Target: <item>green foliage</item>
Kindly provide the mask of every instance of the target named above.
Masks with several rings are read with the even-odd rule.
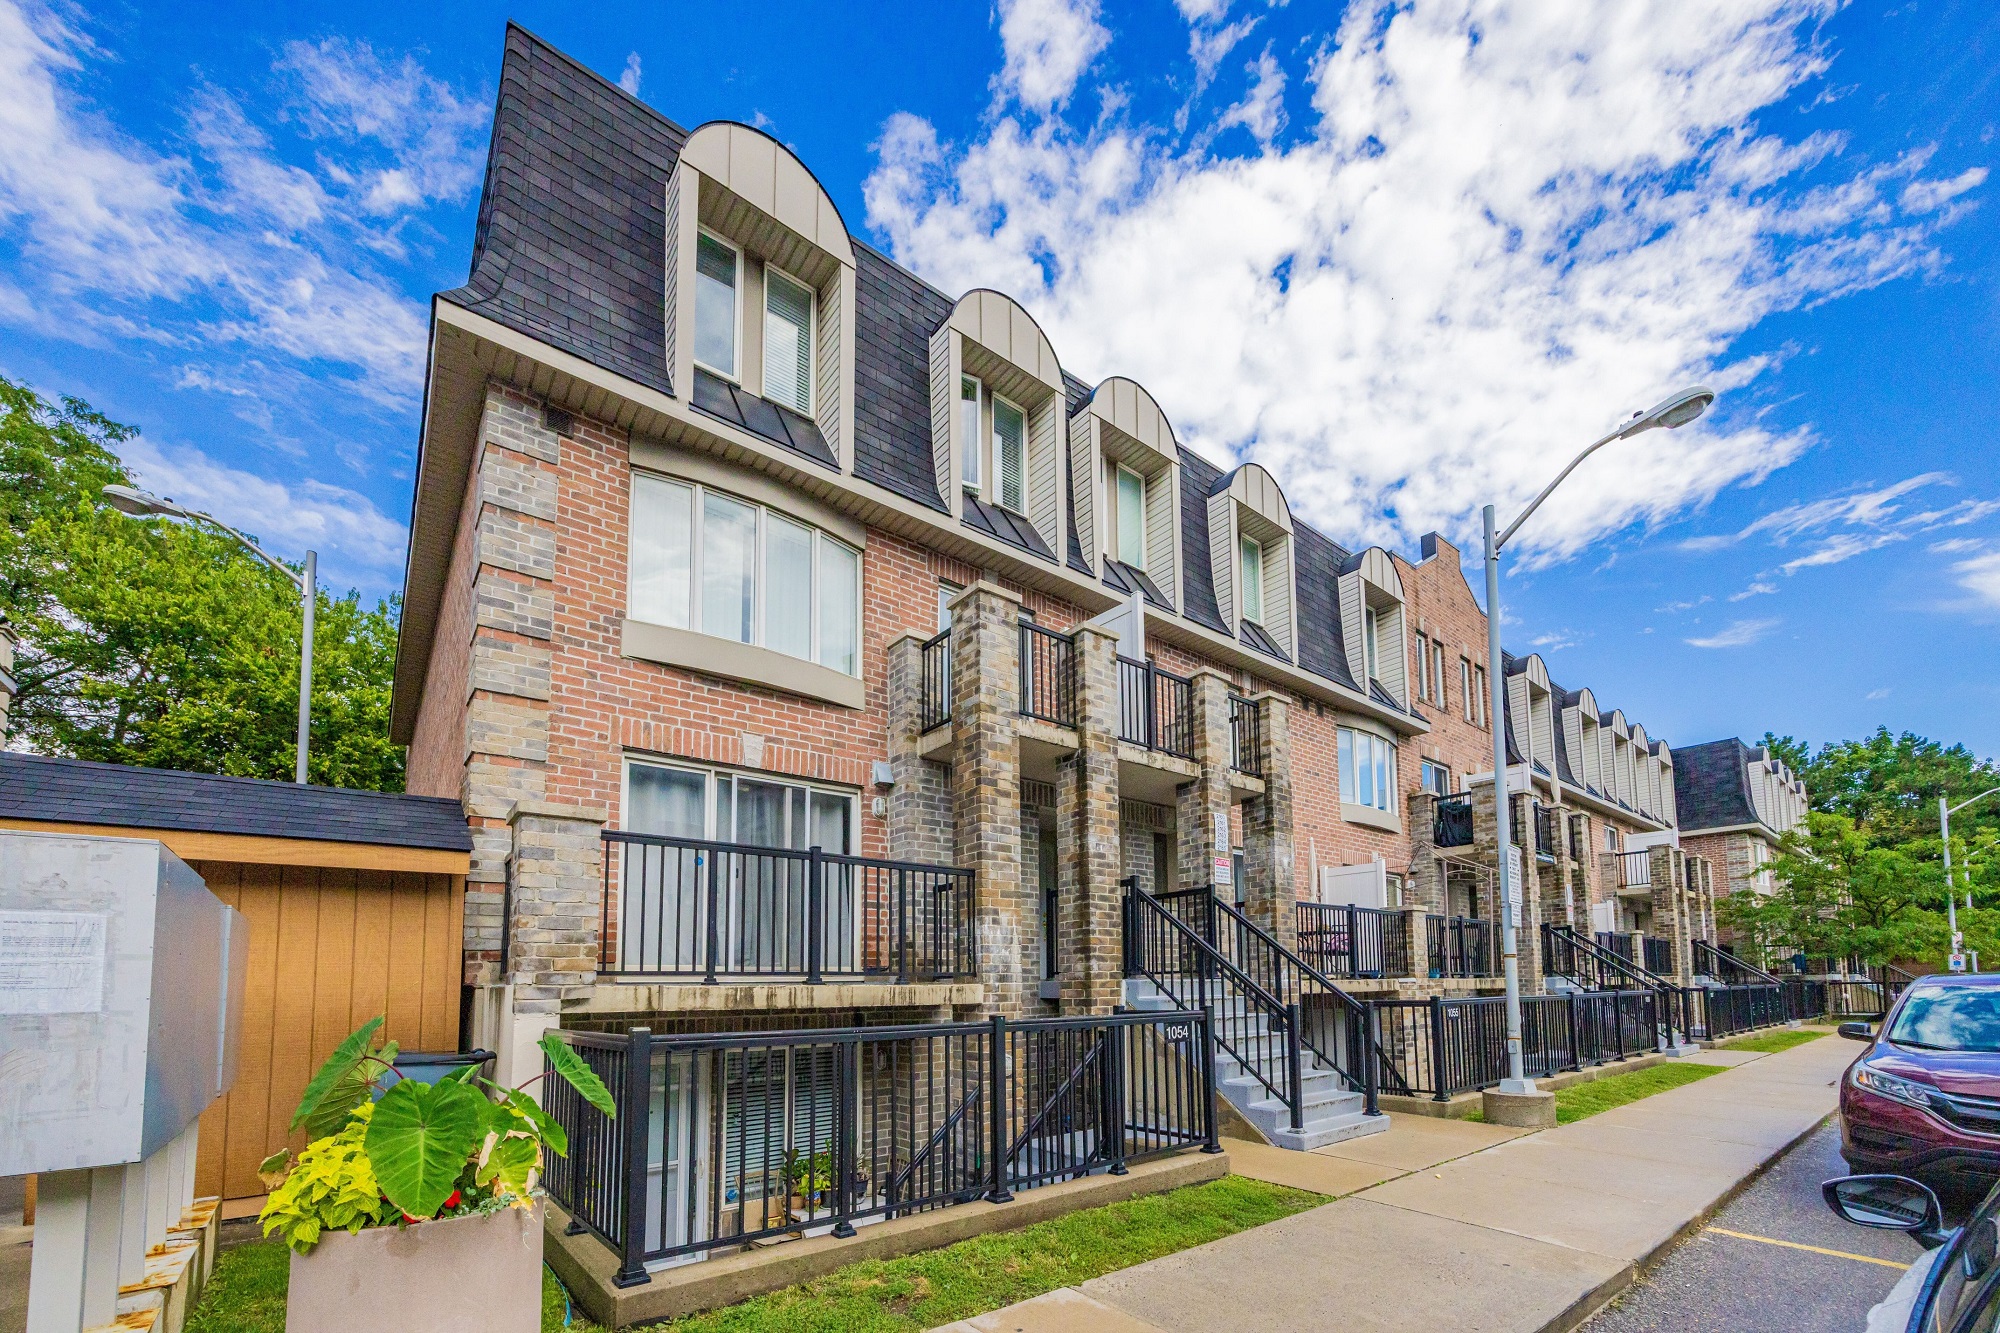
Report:
[[[1556,1094],[1557,1124],[1567,1124],[1723,1072],[1724,1066],[1675,1062],[1666,1062],[1649,1068],[1601,1078],[1558,1090]]]
[[[394,1218],[398,1212],[382,1195],[364,1139],[370,1130],[370,1108],[365,1102],[339,1134],[313,1143],[303,1150],[282,1183],[273,1190],[260,1216],[266,1238],[275,1235],[295,1252],[308,1253],[326,1231],[344,1230],[353,1233]]]
[[[378,1016],[344,1039],[329,1056],[304,1089],[290,1126],[294,1131],[306,1125],[326,1106],[338,1108],[338,1123],[343,1124],[353,1108],[368,1097],[372,1080],[361,1073],[364,1060],[368,1057],[373,1040],[386,1019]],[[309,1137],[318,1138],[337,1131],[337,1123],[334,1128],[309,1131]]]
[[[429,1085],[414,1079],[401,1079],[386,1090],[369,1123],[365,1146],[384,1195],[404,1213],[417,1218],[430,1218],[442,1209],[486,1137],[485,1098],[464,1084],[453,1082]]]
[[[1908,845],[1879,845],[1847,815],[1814,811],[1783,842],[1771,870],[1780,890],[1768,896],[1736,894],[1718,904],[1718,915],[1735,933],[1756,940],[1766,959],[1780,965],[1794,952],[1835,959],[1856,955],[1871,963],[1937,955],[1945,946],[1941,862],[1921,859]]]
[[[53,406],[26,387],[0,377],[0,611],[21,637],[11,729],[35,751],[111,762],[283,779],[293,775],[301,619],[296,588],[221,533],[195,523],[131,520],[99,503],[103,485],[135,483],[116,452],[134,433],[72,398]],[[363,608],[356,593],[336,598],[322,591],[317,601],[310,778],[320,784],[401,791],[404,757],[388,740],[387,719],[399,607],[394,601]]]
[[[1824,1031],[1800,1029],[1788,1029],[1768,1032],[1723,1043],[1718,1050],[1763,1053],[1777,1053],[1811,1042],[1827,1035]]]
[[[574,1049],[562,1041],[557,1031],[544,1032],[538,1044],[553,1070],[573,1086],[591,1105],[604,1114],[616,1118],[616,1104],[610,1092]]]

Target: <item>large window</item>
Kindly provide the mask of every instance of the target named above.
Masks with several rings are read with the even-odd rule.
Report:
[[[734,248],[705,232],[698,235],[696,260],[695,325],[694,359],[703,366],[733,379],[738,373],[737,340],[740,255]]]
[[[697,485],[635,472],[632,483],[630,613],[635,620],[701,632],[815,662],[851,676],[859,676],[859,552],[827,534],[761,506]]]
[[[1146,481],[1140,474],[1119,465],[1116,469],[1116,543],[1117,557],[1122,563],[1144,570],[1146,563],[1146,524],[1145,513]]]
[[[818,845],[824,852],[846,854],[852,850],[855,798],[851,792],[758,775],[717,771],[636,760],[628,763],[624,826],[627,831],[803,850]]]
[[[1446,797],[1452,794],[1452,779],[1449,767],[1435,760],[1425,759],[1421,763],[1421,785],[1424,790],[1441,797]]]
[[[1262,545],[1252,538],[1242,537],[1240,545],[1240,571],[1242,591],[1242,618],[1256,624],[1262,625],[1264,615],[1263,600],[1264,582]]]
[[[1396,745],[1374,733],[1348,728],[1340,728],[1338,732],[1338,758],[1341,798],[1344,803],[1365,806],[1387,813],[1395,812]]]
[[[1026,416],[1022,410],[1006,400],[995,396],[992,411],[995,461],[999,482],[998,504],[1004,508],[1017,513],[1025,512]]]
[[[801,414],[812,415],[812,340],[813,292],[768,264],[765,269],[764,396]]]

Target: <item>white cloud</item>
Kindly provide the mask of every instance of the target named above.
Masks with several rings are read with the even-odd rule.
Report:
[[[1921,173],[1922,157],[1845,165],[1831,136],[1791,142],[1757,130],[1756,117],[1821,76],[1828,58],[1814,32],[1835,0],[1661,0],[1617,6],[1466,6],[1447,0],[1352,4],[1333,43],[1301,43],[1272,59],[1311,88],[1311,116],[1247,155],[1217,157],[1198,118],[1185,141],[1113,115],[1086,125],[1000,112],[972,141],[947,147],[915,116],[890,118],[865,190],[869,220],[900,258],[953,292],[984,284],[1012,292],[1038,316],[1067,367],[1088,379],[1131,374],[1161,399],[1182,440],[1220,462],[1254,457],[1281,477],[1294,509],[1351,542],[1403,539],[1435,527],[1468,542],[1479,502],[1517,509],[1546,481],[1556,458],[1624,413],[1696,378],[1730,391],[1753,382],[1769,362],[1725,359],[1735,338],[1768,315],[1937,267],[1936,213],[1905,213],[1898,199]],[[1667,517],[1791,462],[1811,441],[1725,412],[1677,432],[1650,432],[1587,463],[1518,539],[1530,561],[1576,552],[1606,530]],[[1044,71],[1007,27],[1054,0],[1022,0],[1002,7],[1010,79],[1029,109],[1058,107],[1102,43],[1093,12],[1054,5],[1056,15],[1090,14],[1086,39],[1035,46],[1064,57]],[[1227,7],[1183,0],[1182,15],[1214,26]]]
[[[1674,601],[1655,608],[1657,613],[1675,614],[1691,610],[1712,600],[1709,595],[1704,594],[1698,598]]]
[[[1225,111],[1217,123],[1218,130],[1239,126],[1249,131],[1262,145],[1269,146],[1283,127],[1285,120],[1282,98],[1287,78],[1268,46],[1257,60],[1246,67],[1254,76],[1254,82],[1243,101]]]
[[[1737,620],[1726,628],[1710,636],[1686,638],[1685,642],[1698,648],[1713,649],[1745,646],[1756,642],[1766,635],[1781,622],[1774,619]]]
[[[1960,586],[1975,595],[1990,610],[2000,610],[2000,551],[1993,551],[1954,564],[1951,571]]]
[[[312,479],[288,486],[217,462],[194,447],[162,448],[139,436],[121,445],[121,455],[146,488],[208,513],[246,533],[278,557],[296,559],[309,549],[338,553],[338,561],[327,562],[326,582],[349,581],[376,583],[401,572],[407,535],[403,525],[385,516],[366,496]]]
[[[1740,602],[1759,595],[1772,595],[1778,593],[1778,586],[1774,583],[1759,580],[1738,592],[1730,595],[1727,600],[1733,603]]]
[[[1886,687],[1868,691],[1864,697],[1867,701],[1875,701],[1888,698],[1893,691]]]
[[[1223,60],[1259,23],[1258,17],[1250,17],[1217,27],[1210,27],[1196,21],[1190,29],[1189,56],[1195,67],[1197,89],[1205,88],[1213,79]],[[1188,14],[1192,21],[1208,16]]]
[[[1585,636],[1572,630],[1564,629],[1543,634],[1530,641],[1532,647],[1545,652],[1555,652],[1574,646],[1582,642]]]
[[[1936,210],[1962,194],[1984,183],[1988,175],[1986,167],[1971,168],[1948,180],[1915,180],[1904,189],[1901,200],[1902,207],[1910,213],[1922,213]]]
[[[1910,511],[1905,498],[1930,487],[1957,485],[1950,473],[1928,472],[1880,487],[1855,489],[1812,501],[1792,504],[1767,513],[1734,533],[1698,537],[1682,542],[1683,549],[1702,551],[1718,550],[1760,535],[1780,549],[1802,540],[1810,547],[1804,554],[1779,564],[1778,571],[1790,575],[1801,569],[1834,565],[1926,532],[1963,526],[2000,512],[2000,500],[1963,499],[1938,507]],[[1948,548],[1949,542],[1932,544],[1933,552]],[[1732,602],[1752,594],[1748,592],[1731,597]],[[1752,588],[1776,591],[1759,583]]]
[[[619,86],[627,93],[635,97],[639,96],[642,76],[641,59],[639,53],[635,50],[629,53],[624,69],[618,80]]]
[[[136,339],[251,357],[276,353],[316,367],[323,380],[346,367],[356,390],[377,401],[405,405],[421,387],[425,311],[364,256],[401,257],[400,229],[417,206],[462,196],[477,184],[486,112],[427,75],[411,58],[388,62],[366,45],[337,39],[285,45],[273,66],[289,99],[267,119],[303,135],[312,170],[290,161],[234,93],[206,84],[195,87],[182,110],[184,135],[171,151],[139,143],[112,126],[69,86],[88,76],[86,61],[105,57],[85,31],[56,14],[0,2],[0,238],[14,240],[26,261],[0,292],[0,318],[55,336],[90,341]]]
[[[1000,0],[999,10],[1004,62],[998,82],[1027,108],[1045,114],[1067,102],[1085,70],[1110,41],[1110,34],[1098,21],[1097,0]]]

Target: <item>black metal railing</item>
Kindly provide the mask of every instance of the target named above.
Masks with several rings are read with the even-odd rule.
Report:
[[[605,830],[599,973],[608,976],[697,978],[710,983],[724,977],[783,977],[817,981],[866,977],[903,982],[973,975],[973,872],[956,868],[835,854]]]
[[[1492,976],[1497,974],[1499,961],[1495,923],[1481,919],[1430,914],[1425,918],[1428,973],[1432,978],[1463,978]]]
[[[1469,800],[1440,800],[1436,802],[1433,820],[1433,840],[1435,845],[1441,847],[1467,846],[1474,842],[1472,805]]]
[[[921,645],[920,653],[920,727],[926,732],[949,724],[952,720],[952,672],[950,630],[946,629]]]
[[[1539,859],[1552,861],[1556,858],[1557,835],[1556,827],[1557,811],[1536,801],[1533,807],[1533,837],[1535,854]]]
[[[1778,983],[1778,978],[1731,952],[1719,949],[1706,940],[1697,939],[1692,941],[1694,971],[1699,974],[1709,975],[1727,984],[1739,984],[1751,982]]]
[[[1303,1079],[1307,1072],[1331,1072],[1346,1088],[1363,1093],[1365,1113],[1377,1112],[1373,1042],[1368,1009],[1207,887],[1155,897],[1126,879],[1126,974],[1146,977],[1182,1008],[1200,1008],[1216,1014],[1216,1043],[1289,1110],[1293,1129],[1302,1127],[1304,1115]]]
[[[1184,758],[1193,757],[1193,720],[1192,681],[1149,663],[1118,657],[1119,680],[1120,736],[1125,741]]]
[[[1828,983],[1808,978],[1792,977],[1779,980],[1784,1002],[1787,1021],[1804,1021],[1824,1018],[1831,1013]]]
[[[1684,991],[1688,1012],[1685,1028],[1692,1036],[1707,1040],[1718,1040],[1756,1029],[1791,1022],[1783,988],[1777,982],[1759,982],[1736,985],[1688,988]]]
[[[569,1156],[550,1158],[542,1181],[577,1229],[593,1233],[618,1255],[618,1286],[648,1282],[647,1264],[796,1234],[852,1235],[857,1220],[902,1216],[980,1199],[1008,1202],[1015,1191],[1101,1172],[1123,1174],[1130,1163],[1189,1148],[1217,1151],[1210,1020],[1200,1011],[1058,1019],[686,1036],[565,1032],[562,1038],[606,1081],[618,1105],[615,1120],[594,1109],[561,1080],[549,1079],[544,1106],[568,1134]]]
[[[1650,886],[1652,882],[1650,851],[1640,850],[1613,854],[1618,864],[1618,884],[1622,887],[1633,887]]]
[[[1262,757],[1263,733],[1263,709],[1258,701],[1232,694],[1229,698],[1232,768],[1247,775],[1260,778],[1264,776]]]
[[[1076,653],[1074,640],[1028,621],[1021,621],[1019,627],[1020,714],[1060,726],[1073,728],[1076,723]]]
[[[1544,975],[1563,977],[1587,990],[1664,989],[1666,983],[1646,972],[1638,964],[1614,949],[1582,936],[1572,926],[1544,921],[1541,926]]]
[[[1496,1085],[1509,1074],[1504,996],[1461,999],[1379,1000],[1370,1002],[1379,1017],[1384,1089],[1399,1095],[1429,1097],[1439,1101]],[[1656,1050],[1663,1018],[1661,998],[1652,990],[1622,990],[1522,997],[1523,1070],[1532,1078],[1588,1068]]]
[[[1660,976],[1672,976],[1675,971],[1674,948],[1671,940],[1646,936],[1643,940],[1643,965],[1646,970]]]
[[[1594,941],[1598,947],[1615,954],[1628,963],[1637,965],[1639,961],[1636,932],[1596,931],[1594,935]]]
[[[1347,978],[1407,977],[1413,975],[1406,916],[1401,910],[1303,902],[1296,904],[1297,953],[1304,962],[1328,977]]]

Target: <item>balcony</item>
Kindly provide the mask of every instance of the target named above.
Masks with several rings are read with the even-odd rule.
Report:
[[[1051,631],[1028,621],[1022,621],[1018,626],[1020,687],[1019,710],[1021,715],[1062,727],[1073,728],[1076,724],[1076,649],[1074,639]]]
[[[1441,799],[1436,802],[1433,820],[1433,843],[1439,847],[1470,846],[1474,841],[1472,804],[1469,800],[1451,800]]]
[[[1533,805],[1532,822],[1535,855],[1539,861],[1553,863],[1556,858],[1557,834],[1557,814],[1554,809],[1537,802]]]
[[[952,718],[952,684],[950,632],[948,628],[923,643],[920,651],[921,673],[919,710],[921,731],[925,733],[950,725]]]
[[[754,981],[916,983],[971,978],[976,972],[972,943],[972,871],[828,853],[606,830],[603,834],[604,889],[598,963],[599,976],[613,980]]]
[[[1400,910],[1303,902],[1296,904],[1297,948],[1301,958],[1325,977],[1361,979],[1404,977],[1412,974],[1406,915]]]
[[[1232,751],[1231,765],[1234,770],[1251,777],[1262,778],[1264,774],[1262,761],[1263,717],[1261,703],[1232,693],[1229,698]]]
[[[1117,660],[1119,675],[1119,735],[1121,740],[1183,759],[1193,759],[1193,681],[1146,663],[1120,656]]]
[[[1647,850],[1611,854],[1616,862],[1615,881],[1621,892],[1632,889],[1650,890],[1652,883],[1651,856]]]
[[[1428,914],[1425,919],[1428,968],[1431,978],[1476,978],[1496,975],[1498,959],[1494,923],[1482,919]]]
[[[1675,969],[1673,944],[1671,940],[1649,937],[1643,938],[1644,969],[1657,975],[1671,976]]]

